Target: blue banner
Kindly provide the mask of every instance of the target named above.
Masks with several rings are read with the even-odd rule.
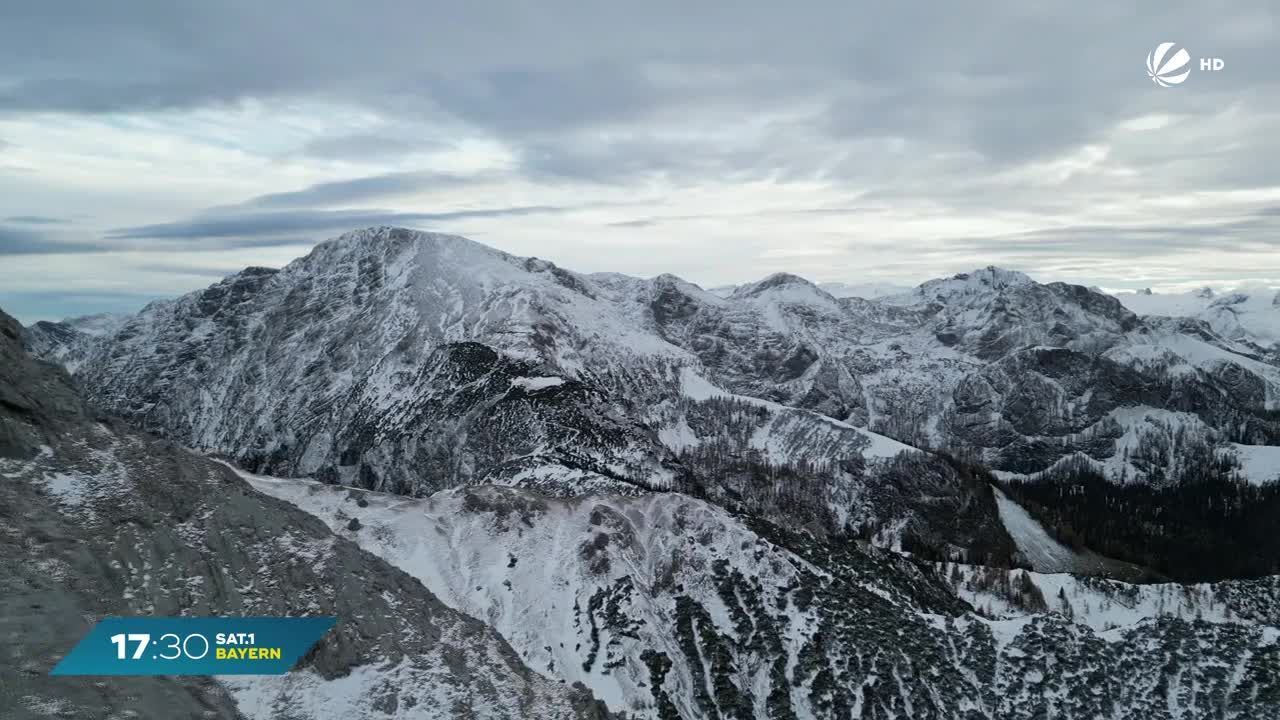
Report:
[[[242,674],[269,675],[285,673],[334,626],[337,617],[113,617],[103,619],[51,671],[51,675],[225,675]]]

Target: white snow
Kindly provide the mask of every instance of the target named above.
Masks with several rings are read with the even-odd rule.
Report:
[[[695,447],[700,444],[700,439],[688,424],[685,416],[680,416],[675,424],[664,425],[658,432],[660,442],[665,446],[676,452]]]
[[[1264,628],[1263,637],[1259,644],[1259,647],[1263,647],[1275,644],[1280,640],[1280,629],[1272,627]]]
[[[681,386],[683,394],[691,399],[698,401],[703,401],[718,397],[723,398],[733,398],[740,397],[721,389],[702,377],[690,368],[686,367],[681,370]],[[762,403],[767,403],[767,401],[758,401]]]
[[[1018,549],[1038,572],[1059,572],[1071,570],[1077,558],[1077,554],[1054,539],[1043,528],[1026,510],[1010,499],[996,487],[991,486],[996,498],[999,516]]]
[[[250,720],[271,720],[288,717],[313,718],[341,718],[345,720],[445,720],[457,717],[456,709],[466,707],[470,718],[500,720],[510,717],[509,709],[519,706],[516,697],[521,688],[493,688],[498,695],[493,703],[479,703],[469,696],[469,688],[455,686],[440,666],[442,660],[422,658],[417,666],[405,660],[394,663],[383,661],[356,666],[346,675],[328,679],[309,669],[276,676],[216,676],[217,680],[231,691],[241,712]],[[400,700],[388,706],[397,708],[389,713],[377,700],[387,696],[408,696],[417,701],[412,704]],[[542,720],[558,720],[556,713],[565,708],[538,708],[536,717]]]
[[[993,620],[983,618],[982,620],[991,631],[996,644],[998,648],[1004,648],[1018,636],[1022,631],[1034,618],[1033,616],[1026,616],[1006,619]]]
[[[1280,447],[1274,446],[1259,446],[1230,443],[1242,465],[1242,475],[1248,480],[1255,483],[1260,483],[1280,479]]]
[[[739,395],[721,389],[690,368],[684,367],[681,371],[681,393],[692,400],[703,401],[714,398],[736,399],[773,411],[773,417],[752,439],[753,446],[765,451],[771,458],[781,461],[795,460],[785,452],[780,451],[775,443],[776,437],[797,414],[819,426],[823,425],[841,431],[856,433],[870,441],[861,453],[868,459],[890,459],[902,452],[921,452],[919,449],[888,437],[811,411],[794,408],[754,397]]]
[[[527,391],[534,391],[550,387],[558,386],[564,384],[564,379],[556,376],[548,377],[523,377],[512,379],[512,386],[520,387]]]
[[[947,579],[960,598],[998,618],[1023,617],[1037,613],[1012,604],[999,588],[983,589],[980,576],[992,573],[1006,573],[1014,588],[1026,576],[1038,588],[1047,606],[1047,611],[1062,614],[1078,624],[1085,625],[1098,632],[1131,626],[1154,618],[1171,617],[1187,620],[1198,619],[1214,623],[1235,623],[1256,624],[1255,620],[1237,615],[1220,595],[1218,585],[1210,583],[1187,585],[1168,583],[1134,584],[1108,579],[1080,577],[1066,573],[1043,573],[1019,569],[1007,570],[951,563],[938,563],[939,576]]]
[[[74,507],[81,507],[92,498],[92,488],[91,479],[79,474],[63,473],[52,473],[45,476],[45,487],[62,504]]]

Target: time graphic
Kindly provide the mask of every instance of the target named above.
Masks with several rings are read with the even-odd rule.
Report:
[[[199,661],[207,656],[212,645],[216,644],[215,659],[281,660],[283,653],[282,647],[257,647],[255,633],[245,633],[217,633],[212,642],[205,635],[194,633],[183,636],[173,633],[166,633],[155,640],[147,633],[120,633],[110,637],[110,642],[117,647],[117,660],[143,659],[150,650],[152,659],[173,660],[184,658]],[[132,653],[128,650],[131,643],[135,643]]]
[[[335,617],[115,617],[103,619],[53,668],[52,675],[182,675],[281,674],[289,671],[301,656],[336,624]]]

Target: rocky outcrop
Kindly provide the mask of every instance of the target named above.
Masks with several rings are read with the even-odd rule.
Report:
[[[165,440],[133,432],[114,419],[92,419],[62,369],[30,359],[19,347],[17,322],[0,312],[0,619],[0,717],[88,717],[332,718],[335,706],[353,708],[342,717],[378,717],[398,706],[401,718],[485,717],[602,718],[604,714],[586,692],[555,683],[529,670],[505,641],[484,624],[445,606],[415,579],[329,531],[323,523],[289,505],[258,493],[227,468]],[[102,617],[112,615],[337,615],[340,622],[289,676],[228,679],[160,677],[98,679],[48,676],[50,668]]]

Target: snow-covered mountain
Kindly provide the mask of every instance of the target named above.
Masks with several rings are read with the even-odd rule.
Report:
[[[875,299],[900,294],[910,291],[911,287],[892,283],[881,282],[847,283],[843,282],[823,282],[816,285],[821,289],[834,297],[841,298],[856,297],[866,299]],[[721,297],[729,297],[740,286],[734,285],[728,285],[710,288],[709,292]]]
[[[128,315],[108,313],[90,315],[65,319],[59,322],[39,321],[23,330],[23,342],[35,356],[58,362],[74,373],[98,338],[113,334],[128,319]]]
[[[1219,293],[1207,287],[1193,292],[1164,294],[1147,291],[1117,293],[1116,297],[1130,309],[1141,315],[1180,316],[1203,320],[1218,334],[1232,341],[1255,345],[1263,349],[1275,351],[1280,343],[1280,288],[1265,286],[1246,286]]]
[[[668,274],[645,280],[612,273],[578,274],[538,259],[515,257],[463,238],[384,227],[352,232],[324,243],[279,271],[252,267],[199,292],[153,304],[103,337],[73,336],[76,377],[97,407],[200,450],[222,453],[248,469],[418,495],[463,484],[498,483],[569,494],[681,489],[761,512],[800,507],[811,520],[899,544],[904,529],[945,556],[1010,547],[1003,531],[978,542],[968,529],[997,526],[994,500],[984,483],[966,485],[945,461],[923,454],[932,488],[975,515],[941,533],[944,514],[924,508],[894,455],[911,447],[946,448],[1011,476],[1030,476],[1082,458],[1108,476],[1177,482],[1183,474],[1177,452],[1160,467],[1149,448],[1174,446],[1189,427],[1204,457],[1266,480],[1271,446],[1280,445],[1280,365],[1195,319],[1140,318],[1111,296],[1082,286],[1038,283],[1019,273],[988,267],[879,299],[839,298],[795,275],[776,274],[719,296]],[[35,348],[51,359],[63,358],[56,333],[45,327]]]
[[[587,691],[558,683],[531,671],[492,628],[443,604],[416,579],[382,561],[290,505],[260,494],[223,466],[168,442],[127,429],[117,420],[94,419],[60,368],[30,359],[19,345],[20,325],[0,311],[0,625],[5,639],[0,661],[0,717],[273,718],[386,718],[393,707],[398,718],[605,718],[605,714]],[[105,615],[337,615],[341,620],[291,674],[283,676],[91,678],[49,676],[49,670]]]
[[[835,484],[824,478],[821,492],[842,499],[819,509],[844,521],[850,496],[865,492],[865,475],[878,473],[905,445],[840,421],[840,384],[857,381],[835,364],[812,379],[814,359],[795,338],[778,304],[818,302],[840,319],[837,301],[800,279],[783,276],[740,289],[729,303],[668,275],[646,281],[619,275],[580,276],[540,260],[514,257],[461,238],[382,228],[349,234],[324,244],[280,271],[251,268],[195,294],[150,305],[111,336],[95,342],[75,374],[100,408],[201,450],[223,453],[249,468],[417,495],[466,483],[496,482],[565,493],[677,488],[727,496],[755,495],[777,507],[779,479],[752,480],[751,466],[783,465],[812,479],[821,468],[839,468]],[[683,323],[682,309],[701,304],[741,325],[743,335],[719,342],[733,353],[722,357]],[[722,441],[748,456],[739,463],[743,482],[706,468]],[[876,493],[895,509],[890,517],[860,518],[862,528],[907,527],[912,503]],[[710,377],[743,387],[750,414],[737,413],[733,394],[719,388]],[[938,463],[939,492],[960,492],[953,473]],[[987,527],[993,524],[994,504],[956,503],[985,509]],[[946,543],[964,549],[968,538],[947,538]],[[791,407],[762,397],[800,403],[816,409]]]
[[[635,718],[953,718],[1266,716],[1280,710],[1269,698],[1280,688],[1275,582],[1194,587],[1090,583],[1065,576],[948,565],[936,571],[869,547],[829,545],[676,493],[555,499],[515,488],[488,487],[447,490],[420,501],[296,480],[245,475],[254,486],[318,516],[334,530],[415,576],[452,606],[489,623],[510,641],[525,662],[549,677],[585,684],[613,710]],[[987,611],[982,617],[956,595]]]
[[[274,556],[322,563],[289,599],[311,603],[320,587],[390,588],[388,632],[444,638],[438,650],[379,645],[353,662],[348,695],[325,674],[218,687],[253,716],[317,712],[304,698],[379,708],[447,686],[457,663],[438,666],[412,653],[453,658],[462,637],[474,637],[484,674],[455,682],[491,683],[490,714],[527,716],[524,697],[553,717],[591,716],[591,695],[636,718],[1059,717],[1280,717],[1275,579],[1138,587],[1119,580],[1248,578],[1280,572],[1280,550],[1268,528],[1280,494],[1264,482],[1280,469],[1280,362],[1255,342],[1224,334],[1203,318],[1138,315],[1105,292],[988,267],[878,298],[843,297],[786,272],[716,293],[670,275],[581,274],[448,235],[373,227],[327,241],[282,269],[249,268],[196,293],[153,304],[99,336],[59,323],[25,329],[28,347],[70,368],[94,409],[73,403],[78,418],[110,415],[193,449],[225,458],[253,488],[296,506],[272,505],[265,520],[251,489],[185,451],[115,427],[111,447],[86,460],[76,439],[27,438],[19,411],[0,438],[25,452],[3,470],[75,522],[57,496],[92,486],[95,516],[118,526],[116,512],[162,513],[145,503],[224,502],[242,515],[170,513],[208,536],[243,526],[265,540],[236,540],[234,567],[272,566]],[[162,489],[153,465],[128,472],[129,484],[87,462],[129,463],[133,447],[163,448],[207,481],[189,488],[184,472]],[[449,629],[469,615],[484,623],[471,635],[415,626],[400,607]],[[1233,553],[1234,576],[1210,568],[1216,542]],[[197,547],[191,561],[216,567],[224,559]],[[116,531],[91,523],[75,532],[106,538]],[[156,517],[147,532],[174,524]]]
[[[876,300],[838,299],[801,278],[782,273],[736,289],[727,297],[710,296],[667,276],[644,282],[651,289],[649,313],[638,315],[653,322],[663,338],[697,355],[703,375],[736,393],[812,410],[916,445],[970,452],[1000,471],[1028,474],[1049,469],[1062,459],[1083,454],[1112,476],[1146,476],[1144,468],[1106,464],[1124,450],[1115,442],[1130,430],[1131,408],[1193,413],[1211,431],[1208,440],[1224,457],[1237,454],[1230,442],[1255,446],[1280,444],[1280,430],[1273,413],[1280,405],[1280,363],[1251,346],[1233,342],[1193,319],[1139,318],[1105,293],[1075,285],[1036,283],[1020,273],[990,268],[927,283],[909,292]]]
[[[817,284],[821,289],[838,298],[854,297],[868,299],[876,299],[888,296],[898,295],[909,291],[911,287],[892,283],[880,282],[846,283],[841,282],[828,282]]]
[[[1139,315],[1154,315],[1174,317],[1194,317],[1218,297],[1218,292],[1207,286],[1197,290],[1180,293],[1159,293],[1149,289],[1117,292],[1113,294],[1128,308]]]

